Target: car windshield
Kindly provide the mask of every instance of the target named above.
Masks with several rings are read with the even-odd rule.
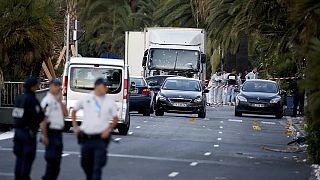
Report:
[[[166,80],[162,88],[162,89],[167,90],[173,90],[190,91],[201,91],[201,88],[199,82],[195,80],[185,80],[173,79],[169,79],[171,80]]]
[[[150,62],[150,69],[158,69],[179,70],[197,70],[198,66],[199,54],[199,52],[194,50],[189,50],[169,49],[151,49]]]
[[[103,68],[83,67],[73,67],[71,68],[70,79],[70,86],[71,90],[81,92],[89,92],[93,90],[94,90],[94,83],[96,79],[101,78],[107,79],[109,83],[109,92],[107,93],[114,94],[118,93],[122,90],[121,89],[122,69],[107,68]]]
[[[149,83],[154,83],[158,86],[161,86],[165,80],[165,79],[169,77],[167,76],[152,76],[154,77],[150,77],[146,78],[146,81]]]
[[[246,92],[256,92],[273,93],[277,93],[278,91],[278,87],[276,83],[268,82],[251,81],[249,82],[245,82],[242,88],[243,91]]]
[[[130,84],[134,83],[135,85],[136,86],[141,87],[142,86],[146,86],[146,83],[144,79],[142,78],[132,78],[131,76],[130,80]]]

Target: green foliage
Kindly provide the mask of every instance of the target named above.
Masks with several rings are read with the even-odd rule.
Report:
[[[313,39],[308,47],[308,51],[307,56],[308,60],[308,67],[309,71],[307,71],[307,76],[306,80],[305,85],[309,92],[308,99],[308,112],[310,112],[308,119],[308,142],[309,146],[308,147],[308,151],[313,162],[319,164],[320,162],[320,97],[320,78],[319,74],[320,70],[320,63],[319,59],[320,55],[320,39]]]
[[[45,13],[44,9],[45,1],[41,0],[36,1],[30,0],[0,0],[0,43],[2,59],[1,60],[1,64],[4,71],[7,76],[6,79],[13,80],[20,80],[24,79],[24,76],[32,74],[37,75],[39,74],[41,67],[41,61],[50,55],[51,51],[51,43],[53,35],[53,23],[49,17]]]

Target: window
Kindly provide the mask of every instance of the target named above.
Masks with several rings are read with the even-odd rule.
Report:
[[[243,91],[246,92],[256,92],[273,93],[277,93],[278,91],[278,85],[275,83],[270,82],[254,81],[248,81],[246,82],[245,82],[242,88]]]
[[[140,87],[138,86],[142,87],[140,86],[146,86],[146,83],[144,79],[142,78],[130,78],[130,83],[131,85],[133,81],[134,82],[136,86]]]
[[[70,86],[71,90],[81,92],[90,92],[95,89],[94,88],[94,83],[96,79],[101,78],[107,79],[109,83],[108,88],[109,86],[109,93],[111,94],[115,94],[120,92],[121,91],[122,71],[121,69],[101,68],[83,67],[73,67],[71,68],[70,79]]]
[[[171,79],[164,82],[163,89],[166,90],[173,90],[190,91],[201,91],[201,87],[199,82],[198,81],[190,80],[181,80]]]

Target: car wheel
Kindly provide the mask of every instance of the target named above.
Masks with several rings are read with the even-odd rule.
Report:
[[[242,116],[242,113],[237,111],[235,111],[235,116],[240,117]]]
[[[206,116],[206,110],[204,109],[202,109],[201,112],[198,113],[198,118],[205,118]]]
[[[150,116],[151,112],[151,110],[150,109],[152,108],[147,108],[143,113],[143,116]]]
[[[130,116],[128,112],[127,115],[128,119],[126,123],[120,124],[119,123],[117,128],[118,130],[120,135],[127,135],[130,127]]]
[[[158,109],[156,110],[155,111],[155,115],[158,116],[163,116],[164,115],[164,111],[163,111],[159,109]]]
[[[282,119],[283,117],[283,113],[280,113],[276,115],[276,119]]]
[[[71,122],[65,122],[65,125],[63,131],[65,132],[69,132],[72,125],[71,126]]]

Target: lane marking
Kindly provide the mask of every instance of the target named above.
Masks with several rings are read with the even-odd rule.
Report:
[[[12,139],[14,136],[14,131],[10,131],[0,134],[0,140]]]
[[[262,121],[261,123],[264,124],[273,125],[277,124],[274,122]]]
[[[180,173],[178,172],[172,172],[167,176],[170,177],[174,177],[178,175]]]
[[[107,157],[125,158],[136,159],[149,160],[164,161],[179,162],[184,163],[197,162],[198,164],[202,163],[201,164],[225,165],[237,167],[241,167],[233,163],[224,162],[223,164],[221,160],[207,160],[189,159],[182,159],[166,157],[145,156],[141,155],[137,155],[119,154],[115,154],[111,153],[107,155],[109,156]],[[80,152],[76,151],[65,151],[62,153],[66,153],[72,155],[76,155],[79,157],[81,157]],[[12,148],[8,148],[0,147],[0,151],[6,151],[11,153],[13,150]],[[36,151],[39,153],[45,153],[45,150],[39,149]],[[241,166],[242,167],[244,167],[244,166],[248,167],[250,166],[242,165]],[[209,153],[210,153],[211,156],[211,152],[206,152]]]
[[[224,132],[220,131],[219,130],[219,134],[222,134]]]
[[[204,156],[210,156],[211,154],[211,152],[208,152],[204,153]]]
[[[198,165],[198,162],[194,162],[190,163],[190,166],[194,166]]]
[[[140,129],[142,127],[140,126],[136,126],[136,129]]]
[[[205,118],[204,120],[211,120],[209,118]]]
[[[222,180],[226,179],[226,177],[215,177],[216,180]]]
[[[144,121],[142,122],[147,123],[149,121]]]
[[[218,128],[223,129],[223,126],[221,126]]]
[[[224,123],[224,121],[220,121],[220,123]]]
[[[15,174],[11,173],[0,172],[0,176],[14,177],[14,175]]]
[[[223,139],[221,138],[217,138],[218,141],[221,141]]]
[[[217,144],[215,144],[214,147],[217,148],[220,146]]]
[[[65,153],[63,153],[62,156],[63,157],[69,156],[71,154]]]
[[[242,122],[240,123],[244,122],[242,120],[232,119],[228,119],[228,121],[233,122]]]

